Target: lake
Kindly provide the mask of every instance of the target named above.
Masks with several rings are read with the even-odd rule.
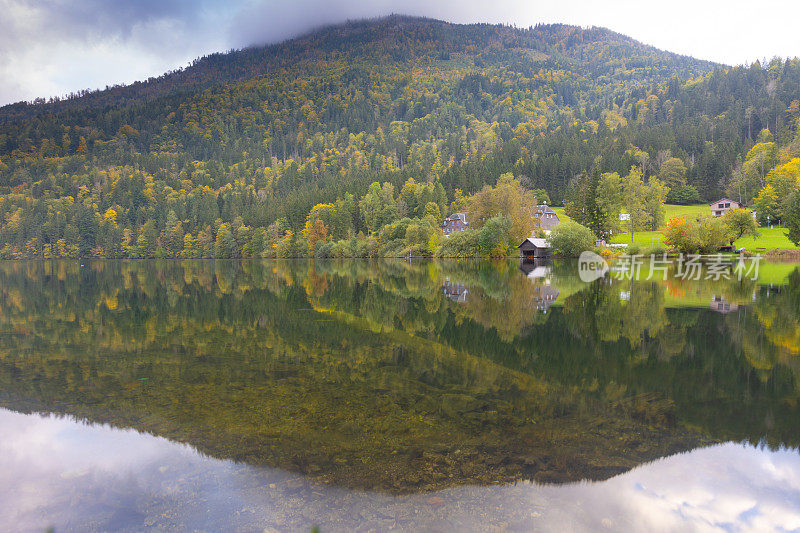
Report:
[[[575,263],[383,261],[195,261],[0,262],[0,529],[9,531],[164,530],[288,531],[481,530],[800,530],[800,273],[793,265],[764,265],[760,279],[619,279],[609,276],[590,282],[581,281]]]

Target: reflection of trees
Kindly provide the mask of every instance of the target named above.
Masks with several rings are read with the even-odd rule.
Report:
[[[800,376],[800,271],[796,270],[789,275],[787,286],[771,289],[763,288],[753,304],[751,313],[744,313],[738,317],[731,317],[728,322],[728,332],[741,348],[753,368],[759,370],[763,380],[768,380],[771,372],[776,366],[780,365],[791,370],[796,376]],[[800,393],[800,380],[798,380],[798,393]]]
[[[759,315],[744,306],[736,313],[724,315],[709,311],[704,305],[709,294],[721,294],[733,300],[743,301],[746,293],[752,302],[753,286],[731,281],[712,283],[681,283],[687,299],[693,298],[700,309],[689,307],[666,308],[663,296],[676,287],[670,284],[664,292],[662,282],[615,282],[608,283],[597,282],[587,289],[568,298],[564,304],[563,318],[574,339],[565,344],[546,347],[554,352],[549,358],[537,353],[539,365],[558,357],[547,368],[546,373],[562,372],[567,380],[598,379],[602,383],[625,383],[629,392],[660,391],[675,402],[680,418],[711,430],[722,438],[759,440],[764,436],[771,444],[800,442],[800,435],[792,418],[796,416],[798,374],[793,363],[776,357],[777,346],[770,340],[765,326],[752,318]],[[773,297],[756,299],[756,310],[760,305],[782,320],[794,323],[798,310],[773,308]],[[560,328],[555,315],[547,326]],[[748,416],[739,416],[740,410],[748,410]]]
[[[468,319],[475,321],[488,329],[494,329],[502,340],[509,342],[513,341],[526,327],[536,323],[542,323],[546,321],[547,315],[539,309],[546,294],[548,286],[541,282],[534,282],[522,276],[516,275],[507,280],[508,291],[506,297],[502,299],[495,298],[481,290],[473,290],[465,304],[454,308],[456,314],[461,320]]]
[[[190,443],[213,455],[298,470],[343,484],[399,491],[418,490],[458,483],[489,483],[524,478],[555,480],[605,477],[646,460],[702,443],[696,428],[711,439],[746,439],[798,445],[796,355],[791,343],[800,313],[797,278],[785,289],[759,292],[734,282],[681,284],[682,300],[663,282],[581,284],[570,266],[554,265],[548,279],[528,280],[513,263],[372,261],[191,261],[181,262],[0,263],[0,403],[16,409],[52,411],[137,428]],[[471,288],[466,303],[451,302],[440,291],[446,278]],[[564,292],[545,315],[536,311],[537,299],[548,282]],[[743,304],[736,313],[721,315],[707,309],[712,293]]]
[[[528,478],[550,481],[605,478],[647,460],[700,444],[704,439],[671,423],[658,400],[640,396],[634,400],[612,387],[596,396],[496,364],[493,353],[474,346],[467,350],[453,349],[446,340],[450,335],[481,336],[482,326],[454,323],[446,305],[431,310],[427,298],[400,298],[393,290],[421,294],[430,275],[414,275],[410,285],[392,268],[366,279],[359,270],[355,279],[308,268],[308,264],[203,262],[182,263],[101,263],[90,265],[0,265],[0,405],[23,411],[50,411],[150,432],[194,445],[215,456],[297,470],[337,483],[395,491],[425,490],[460,483],[496,483]],[[372,323],[392,317],[396,328],[373,334]],[[306,290],[313,275],[326,279],[325,291]],[[350,301],[355,312],[374,304],[373,317],[362,316],[338,305]],[[431,317],[442,317],[419,336],[408,334]],[[444,303],[438,290],[431,299]]]
[[[599,338],[604,341],[615,341],[621,338],[626,338],[632,348],[639,348],[646,337],[657,337],[662,331],[667,323],[664,304],[664,294],[662,288],[654,282],[629,283],[618,283],[606,290],[595,311]]]

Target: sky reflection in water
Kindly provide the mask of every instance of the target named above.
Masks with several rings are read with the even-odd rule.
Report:
[[[716,445],[661,459],[602,482],[582,482],[563,485],[539,485],[527,482],[495,487],[458,487],[438,492],[397,497],[379,493],[352,491],[319,484],[277,469],[252,467],[205,457],[188,446],[134,431],[84,423],[61,417],[19,414],[0,408],[0,424],[5,434],[0,443],[0,514],[10,530],[38,530],[55,525],[57,530],[168,528],[191,529],[304,529],[319,523],[325,531],[387,528],[448,530],[453,528],[529,530],[534,527],[577,530],[618,529],[657,530],[795,530],[800,527],[800,457],[796,450],[771,451],[734,443]]]

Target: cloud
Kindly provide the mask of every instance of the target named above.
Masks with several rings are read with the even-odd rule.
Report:
[[[4,22],[0,22],[6,29],[11,26],[48,40],[63,39],[73,39],[84,40],[114,36],[129,37],[137,26],[171,19],[176,25],[190,23],[196,16],[197,11],[193,3],[187,0],[82,0],[78,3],[61,0],[3,0],[0,4],[12,16],[4,18]]]
[[[349,0],[298,0],[291,2],[276,0],[261,0],[243,5],[241,11],[232,18],[229,34],[231,42],[241,46],[279,42],[324,25],[340,23],[351,20],[398,14],[429,17],[459,23],[481,22],[510,23],[525,9],[520,9],[518,1],[502,0],[493,2],[489,10],[484,1],[470,0],[375,0],[368,2]]]
[[[413,0],[376,0],[369,2],[355,2],[351,0],[333,0],[329,1],[309,0],[299,0],[290,3],[278,0],[266,0],[247,4],[233,19],[229,32],[231,41],[243,46],[278,42],[306,32],[320,26],[344,22],[348,20],[375,17],[396,13],[407,15],[416,15],[451,20],[457,4],[468,9],[473,6],[469,1],[457,2],[446,0],[436,3]]]
[[[192,2],[188,0],[84,0],[77,2],[62,0],[0,0],[0,56],[0,104],[42,96],[53,96],[88,88],[96,88],[118,83],[128,83],[184,65],[194,58],[226,47],[225,37],[210,23],[218,6],[211,2]]]

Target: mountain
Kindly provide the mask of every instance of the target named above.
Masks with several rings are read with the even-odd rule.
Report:
[[[643,81],[656,80],[676,74],[685,77],[708,71],[715,67],[713,63],[664,52],[603,28],[582,29],[565,25],[541,25],[523,32],[511,27],[484,24],[478,25],[458,25],[434,20],[393,15],[382,19],[362,21],[327,27],[280,44],[213,54],[194,61],[191,66],[126,86],[118,86],[96,91],[86,91],[47,101],[41,98],[33,102],[22,102],[0,107],[0,121],[4,122],[70,110],[95,109],[147,101],[179,92],[188,93],[228,83],[238,82],[282,68],[290,69],[304,63],[344,56],[356,60],[397,63],[424,60],[440,60],[448,54],[457,53],[472,57],[482,54],[465,50],[469,45],[482,49],[497,47],[512,51],[519,61],[527,61],[531,57],[524,51],[533,51],[545,55],[561,56],[580,61],[592,76],[613,75],[616,70],[635,70],[632,77]],[[486,64],[496,63],[496,54],[486,54]],[[616,76],[617,80],[624,81],[626,76]]]
[[[11,104],[0,111],[0,256],[73,255],[175,255],[182,251],[181,237],[204,238],[205,255],[222,240],[234,255],[246,255],[245,245],[279,219],[278,237],[290,230],[295,241],[315,204],[339,202],[341,225],[324,227],[335,238],[377,231],[365,224],[360,200],[373,182],[384,182],[399,190],[413,177],[410,194],[399,206],[395,218],[420,217],[428,200],[444,212],[457,200],[510,171],[530,189],[544,189],[555,203],[567,196],[576,177],[596,170],[625,173],[633,164],[642,165],[645,175],[655,174],[665,159],[677,157],[687,166],[686,180],[708,200],[723,192],[739,159],[745,156],[765,127],[776,142],[792,150],[797,114],[791,103],[800,97],[800,64],[796,59],[732,68],[665,52],[605,29],[546,24],[524,29],[486,24],[458,25],[427,19],[394,16],[323,28],[287,42],[204,57],[185,69],[139,83],[44,102]]]

